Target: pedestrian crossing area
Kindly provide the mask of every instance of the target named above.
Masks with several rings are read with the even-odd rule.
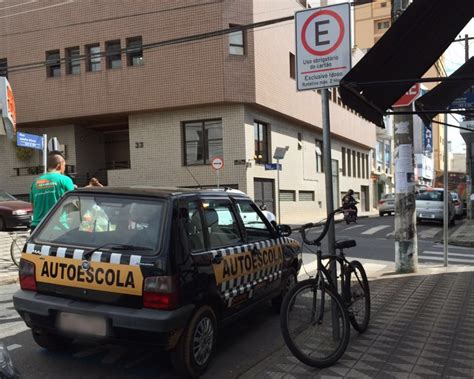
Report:
[[[453,265],[474,265],[474,249],[454,246],[448,246],[448,264]],[[430,249],[426,249],[419,253],[419,262],[424,263],[431,263],[436,264],[444,263],[444,253],[442,245],[435,245]]]
[[[342,236],[353,237],[360,236],[362,237],[392,239],[394,238],[394,225],[392,224],[373,225],[357,224],[355,225],[351,224],[349,225],[340,223],[336,225],[337,232],[338,236]],[[441,236],[442,231],[442,227],[437,225],[429,226],[431,225],[423,226],[418,226],[417,230],[418,240],[435,240],[438,234]]]

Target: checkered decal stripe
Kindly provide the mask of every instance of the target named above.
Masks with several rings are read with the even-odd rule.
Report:
[[[137,266],[144,263],[153,263],[153,259],[150,257],[143,257],[139,255],[135,255],[116,253],[98,251],[93,253],[90,260],[93,262],[99,262],[117,264]],[[26,247],[25,253],[30,254],[37,254],[45,256],[50,256],[80,260],[84,260],[83,255],[86,250],[70,248],[62,247],[54,247],[46,245],[39,245],[28,243]]]

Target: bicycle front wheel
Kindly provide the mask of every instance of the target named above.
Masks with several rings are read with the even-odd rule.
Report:
[[[310,366],[320,368],[327,367],[335,363],[344,353],[350,338],[350,324],[347,312],[339,295],[331,288],[325,285],[323,289],[315,279],[308,279],[297,284],[286,295],[282,305],[280,318],[283,337],[290,351],[302,362]]]
[[[12,241],[10,248],[11,258],[14,264],[18,267],[20,262],[21,254],[23,250],[25,244],[26,244],[28,237],[27,235],[17,235]]]
[[[370,310],[371,306],[369,284],[365,270],[362,264],[358,261],[355,260],[350,262],[346,273],[345,284],[346,284],[345,295],[350,321],[355,330],[362,333],[368,328],[370,317]]]

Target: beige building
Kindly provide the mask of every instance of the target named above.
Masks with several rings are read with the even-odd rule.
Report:
[[[103,1],[70,2],[46,9],[36,3],[27,6],[36,11],[22,12],[9,8],[0,9],[0,18],[7,20],[0,35],[0,57],[8,61],[8,77],[15,93],[19,131],[58,137],[66,153],[70,171],[78,185],[84,185],[88,177],[95,176],[108,185],[147,185],[192,187],[217,185],[217,176],[210,163],[215,156],[225,160],[219,179],[221,185],[240,189],[275,212],[280,198],[282,222],[298,223],[321,218],[326,210],[323,165],[320,95],[314,91],[297,92],[294,77],[294,24],[290,22],[182,43],[158,44],[162,42],[290,15],[303,7],[293,0],[265,1],[208,1],[188,0],[178,3],[171,1],[143,1],[138,9],[134,2]],[[372,196],[370,186],[370,150],[375,143],[375,127],[346,109],[333,90],[331,108],[333,181],[338,204],[342,194],[351,188],[360,196],[362,212],[371,210]],[[1,188],[20,195],[26,195],[42,161],[37,152],[20,160],[13,144],[0,135]],[[276,184],[276,171],[265,169],[265,163],[276,163],[272,157],[275,147],[289,146],[282,164],[279,193]],[[26,64],[43,61],[47,63],[25,68]]]

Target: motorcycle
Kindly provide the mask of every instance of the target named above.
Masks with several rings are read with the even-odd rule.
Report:
[[[351,207],[356,205],[359,202],[354,202],[354,203],[347,205],[344,208],[344,220],[346,223],[347,224],[353,223],[357,223],[357,213],[355,209],[351,208]]]

